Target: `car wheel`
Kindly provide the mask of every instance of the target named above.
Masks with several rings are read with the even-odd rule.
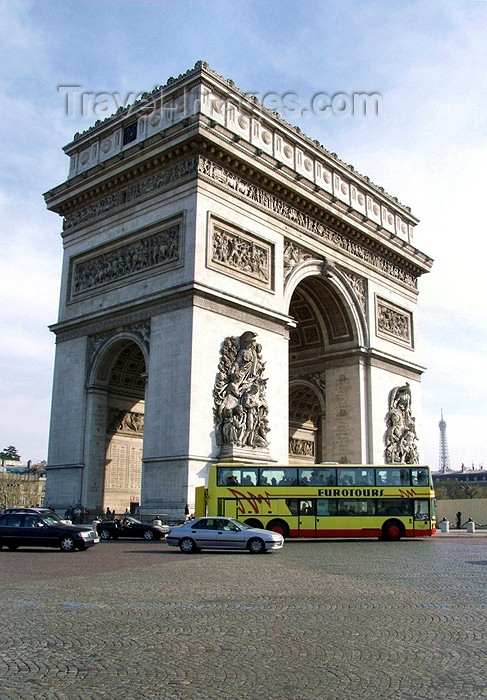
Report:
[[[191,538],[187,537],[186,537],[179,541],[179,547],[181,551],[182,552],[187,553],[191,553],[195,552],[197,548],[194,542]]]
[[[154,533],[150,530],[146,530],[143,535],[144,539],[148,541],[149,541],[154,539]]]
[[[104,540],[108,540],[109,539],[111,535],[109,530],[107,529],[101,529],[99,535],[100,533],[100,538]]]
[[[258,538],[252,538],[248,543],[247,547],[250,553],[255,554],[262,554],[265,550],[265,545],[262,539]]]
[[[10,551],[14,551],[18,549],[18,545],[7,545],[7,546]]]
[[[60,547],[61,551],[66,552],[70,552],[74,551],[76,546],[75,543],[74,539],[70,536],[66,536],[61,538],[60,543]]]

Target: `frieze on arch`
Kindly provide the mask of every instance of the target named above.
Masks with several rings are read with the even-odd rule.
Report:
[[[251,183],[207,158],[200,155],[198,169],[199,173],[210,178],[220,185],[233,191],[238,195],[246,198],[270,211],[305,229],[310,233],[338,247],[356,258],[368,263],[378,269],[383,273],[415,289],[417,285],[417,278],[381,255],[371,250],[361,243],[346,235],[332,229],[310,215],[300,210],[274,195]]]
[[[113,407],[110,407],[108,411],[107,430],[107,434],[119,434],[132,435],[140,437],[143,435],[144,427],[144,414],[139,412],[127,411]]]
[[[315,457],[315,442],[311,440],[307,440],[293,437],[289,439],[289,454],[298,457]]]
[[[412,314],[409,312],[378,297],[376,300],[376,308],[377,330],[378,335],[394,340],[409,347],[413,347],[412,320]]]
[[[343,233],[334,230],[317,219],[302,211],[273,194],[248,181],[202,155],[196,155],[119,191],[74,213],[66,215],[64,222],[64,230],[69,230],[115,211],[128,203],[171,187],[200,175],[208,177],[219,186],[232,191],[238,196],[248,199],[272,213],[276,214],[305,229],[310,233],[340,248],[353,256],[370,264],[385,274],[415,289],[417,285],[417,278],[383,256]],[[292,252],[288,250],[289,256],[292,260]]]
[[[295,267],[302,262],[308,260],[313,259],[313,256],[305,250],[290,240],[285,240],[284,245],[283,261],[284,271],[284,276],[286,280]]]
[[[233,277],[238,276],[246,281],[269,290],[273,290],[273,266],[274,254],[273,245],[266,241],[225,222],[220,221],[211,217],[209,224],[208,249],[208,256],[209,266]]]
[[[179,262],[181,253],[182,222],[179,221],[152,234],[118,247],[109,249],[98,254],[82,260],[72,260],[71,265],[71,296],[89,292],[137,273],[161,266],[166,267]]]
[[[109,215],[125,205],[138,200],[146,196],[170,189],[176,185],[191,179],[196,175],[198,167],[198,155],[174,165],[135,183],[126,187],[122,188],[92,204],[86,206],[76,212],[66,215],[63,222],[63,230],[67,232],[79,226],[88,224],[93,220]]]
[[[347,280],[354,292],[361,308],[362,312],[366,315],[367,307],[367,283],[366,279],[360,276],[345,270],[341,269],[342,274],[346,277]]]

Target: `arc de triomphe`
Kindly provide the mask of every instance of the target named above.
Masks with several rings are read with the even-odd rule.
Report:
[[[211,70],[204,62],[79,135],[64,149],[70,160],[68,180],[45,194],[48,208],[64,217],[62,236],[64,251],[59,318],[54,326],[56,348],[47,479],[46,502],[58,508],[80,503],[93,510],[140,508],[142,512],[181,516],[212,461],[378,463],[418,459],[421,444],[413,421],[421,425],[420,381],[423,368],[417,364],[414,327],[419,277],[430,270],[433,261],[413,245],[413,230],[418,220],[396,199]]]

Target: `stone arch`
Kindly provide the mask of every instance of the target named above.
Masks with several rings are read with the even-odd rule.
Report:
[[[321,310],[327,329],[336,331],[332,334],[332,339],[339,340],[339,336],[336,332],[337,323],[343,328],[342,339],[363,347],[369,347],[370,337],[366,316],[366,297],[365,280],[363,298],[360,299],[345,273],[326,260],[308,258],[296,264],[286,277],[284,291],[284,299],[286,308],[290,310],[293,297],[298,286],[312,286],[315,290],[313,295],[315,299],[314,304]],[[346,325],[348,332],[344,333]]]
[[[289,388],[289,463],[317,463],[321,461],[322,441],[322,431],[321,427],[325,412],[325,404],[324,395],[317,385],[307,380],[302,381],[291,381]]]
[[[90,360],[88,372],[88,386],[96,385],[105,386],[108,382],[109,376],[114,363],[117,357],[124,347],[130,344],[135,344],[139,349],[143,357],[145,367],[148,367],[149,351],[148,342],[142,339],[141,333],[134,330],[125,330],[114,334],[105,336],[101,335],[97,336],[93,336],[90,340],[91,345],[90,350]]]
[[[87,398],[88,416],[86,431],[89,458],[87,478],[98,473],[98,479],[92,478],[90,483],[99,485],[95,501],[100,510],[108,508],[122,514],[127,508],[134,512],[140,503],[144,425],[146,369],[148,361],[148,347],[136,332],[124,331],[109,337],[92,338]],[[91,494],[91,503],[95,494]]]
[[[349,434],[353,415],[360,412],[360,404],[363,393],[362,357],[369,344],[369,334],[366,317],[366,281],[362,280],[356,291],[353,286],[354,279],[326,261],[308,258],[300,261],[287,275],[285,291],[289,314],[296,326],[290,330],[289,353],[289,459],[293,461],[310,461],[311,454],[299,455],[295,452],[310,448],[315,462],[328,461],[352,461],[357,452],[356,462],[360,460],[363,445],[355,444],[348,455],[342,448],[340,435]],[[296,408],[300,402],[314,408],[314,415],[306,419]]]

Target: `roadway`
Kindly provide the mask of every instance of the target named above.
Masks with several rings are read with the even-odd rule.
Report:
[[[119,540],[100,543],[91,550],[69,554],[46,550],[0,551],[0,697],[4,700],[155,700],[424,700],[486,699],[487,599],[487,540],[483,534],[451,534],[394,543],[376,541],[287,541],[282,551],[266,555],[220,552],[185,555],[161,542]]]

